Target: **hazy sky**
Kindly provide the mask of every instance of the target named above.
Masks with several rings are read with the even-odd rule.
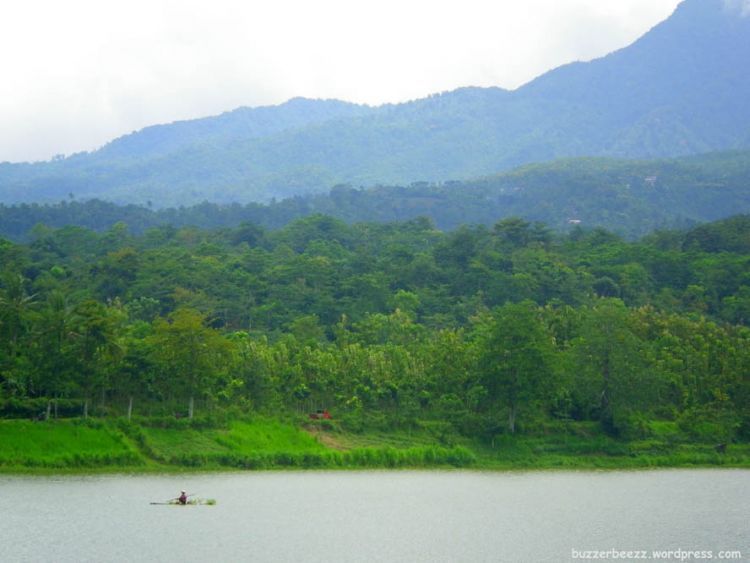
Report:
[[[277,104],[295,96],[340,99],[374,105],[413,99],[463,86],[499,86],[513,89],[555,66],[575,60],[589,60],[625,46],[670,15],[680,0],[268,0],[264,1],[202,0],[28,0],[4,2],[0,20],[0,161],[38,160],[98,147],[113,138],[148,125],[216,114],[238,107]]]

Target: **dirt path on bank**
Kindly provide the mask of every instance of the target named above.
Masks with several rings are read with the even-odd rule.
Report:
[[[320,443],[328,448],[340,451],[345,451],[351,449],[351,448],[345,445],[335,436],[327,432],[321,431],[317,429],[306,427],[302,429]]]

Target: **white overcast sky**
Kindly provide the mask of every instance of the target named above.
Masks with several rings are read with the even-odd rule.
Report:
[[[561,64],[576,60],[589,60],[629,44],[673,12],[680,0],[275,0],[254,1],[210,0],[1,0],[0,5],[0,161],[45,160],[55,155],[95,149],[116,137],[148,125],[217,114],[241,106],[275,105],[292,97],[333,98],[374,105],[410,100],[463,86],[499,86],[512,89]]]

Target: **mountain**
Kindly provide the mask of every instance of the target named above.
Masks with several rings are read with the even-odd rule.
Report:
[[[228,202],[261,201],[326,190],[338,183],[361,185],[392,184],[469,178],[496,173],[519,165],[567,157],[596,156],[631,158],[659,158],[750,147],[750,72],[750,18],[743,2],[727,0],[684,0],[672,15],[630,46],[593,61],[562,66],[511,92],[498,88],[465,88],[407,103],[372,108],[334,101],[296,99],[275,107],[238,109],[220,116],[147,128],[116,140],[97,151],[45,163],[0,165],[0,202],[57,201],[71,194],[78,198],[98,197],[119,202],[153,203],[156,207],[203,201]]]

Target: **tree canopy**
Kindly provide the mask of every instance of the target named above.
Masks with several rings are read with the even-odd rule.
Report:
[[[685,231],[662,231],[631,243],[602,230],[554,234],[542,225],[511,218],[491,227],[465,227],[449,233],[436,230],[429,221],[348,224],[328,216],[311,216],[274,232],[248,223],[234,229],[203,230],[190,227],[157,227],[135,235],[122,222],[101,233],[77,227],[37,228],[30,243],[0,242],[0,412],[10,415],[47,398],[81,402],[95,413],[122,412],[128,403],[141,412],[191,414],[193,410],[229,407],[261,412],[329,408],[354,428],[366,422],[388,428],[428,424],[488,440],[503,432],[532,432],[558,420],[595,421],[611,434],[647,436],[649,420],[670,420],[698,439],[723,441],[750,436],[750,327],[750,256],[745,242],[750,224],[743,216]]]

